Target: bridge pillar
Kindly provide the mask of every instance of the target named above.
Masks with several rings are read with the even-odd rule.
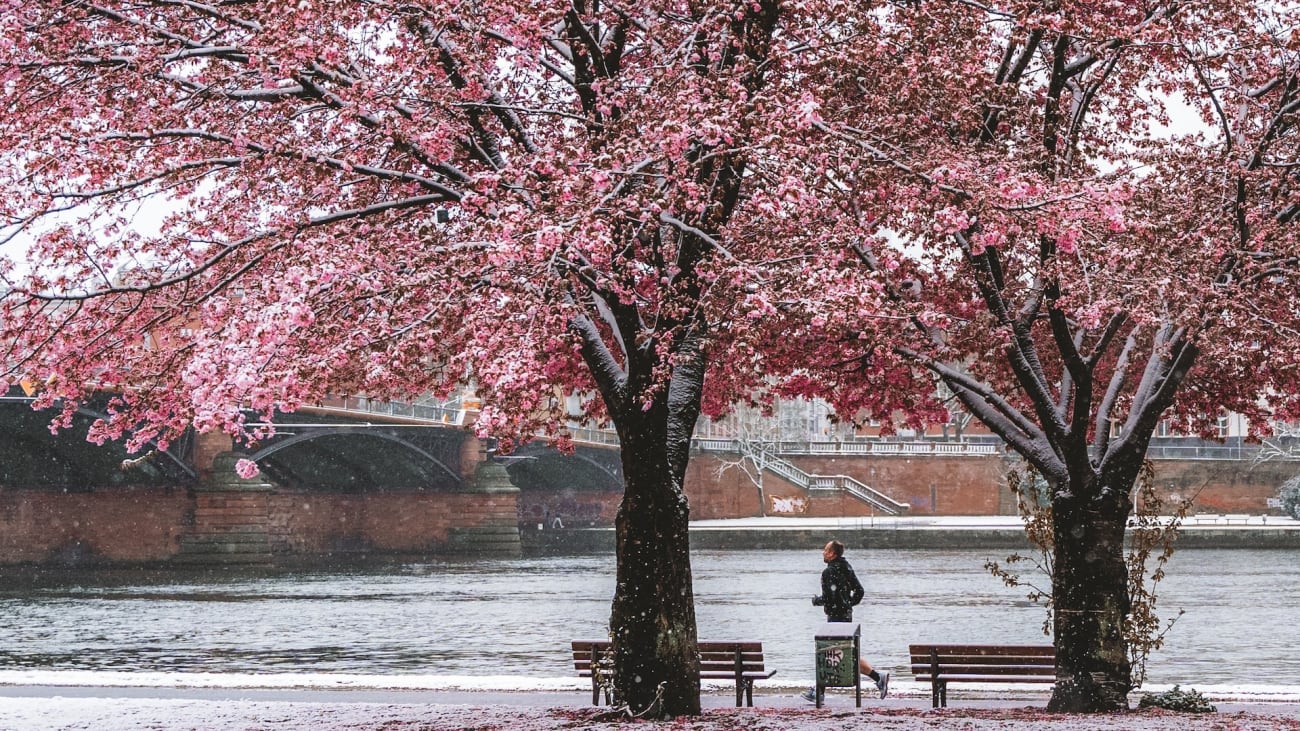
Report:
[[[269,497],[273,486],[259,478],[243,479],[233,470],[240,455],[227,451],[216,455],[211,460],[209,469],[201,473],[207,476],[194,488],[195,504],[192,522],[187,521],[178,552],[172,561],[182,564],[239,566],[267,565],[271,563],[269,532]]]
[[[213,431],[196,434],[192,456],[192,465],[200,480],[205,483],[210,481],[213,476],[214,464],[218,456],[233,451],[233,440],[229,435],[219,431]]]
[[[456,519],[458,524],[449,528],[448,539],[450,552],[515,556],[522,555],[518,523],[518,502],[520,490],[512,484],[506,468],[492,460],[482,440],[471,438],[467,440],[466,452],[472,453],[477,462],[463,492],[471,499],[466,501],[466,507]]]

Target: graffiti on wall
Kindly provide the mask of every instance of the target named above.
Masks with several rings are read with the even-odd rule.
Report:
[[[802,497],[788,497],[770,496],[770,502],[769,513],[776,514],[801,514],[806,512],[807,506],[806,500]]]

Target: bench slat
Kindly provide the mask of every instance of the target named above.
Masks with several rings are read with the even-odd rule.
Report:
[[[736,674],[734,667],[725,669],[719,668],[702,668],[700,672],[701,677],[720,678],[734,677]],[[775,670],[765,670],[764,668],[746,667],[742,666],[741,676],[761,676],[774,674]]]
[[[940,679],[946,682],[996,683],[1055,683],[1055,676],[1041,675],[1026,675],[1022,676],[1010,675],[978,675],[974,674],[964,675],[953,675],[943,674]],[[920,682],[932,682],[934,679],[928,675],[916,675],[914,679]]]
[[[733,659],[737,653],[733,650],[701,650],[699,653],[702,658],[718,659],[725,658],[729,658]],[[762,651],[740,651],[741,659],[750,660],[761,660],[763,656]]]
[[[763,651],[762,643],[754,641],[739,641],[735,642],[713,641],[699,641],[697,644],[697,649],[702,652],[711,651],[734,652],[737,648],[743,652],[761,654]]]
[[[988,666],[1011,665],[1023,665],[1049,667],[1054,667],[1055,657],[1017,656],[994,657],[984,656],[960,655],[943,656],[939,655],[938,659],[939,665],[977,665]],[[915,666],[923,665],[928,667],[933,659],[925,656],[913,656],[910,663]]]
[[[755,641],[699,641],[696,646],[700,656],[700,677],[708,679],[730,679],[736,681],[736,703],[739,708],[743,701],[752,706],[753,681],[774,677],[776,670],[765,669],[762,643]],[[593,677],[593,704],[598,704],[599,692],[592,670],[594,657],[597,661],[611,649],[612,643],[608,640],[572,640],[571,645],[574,665],[579,677]],[[737,656],[738,652],[740,661],[739,673],[737,671]]]
[[[932,650],[937,651],[940,656],[951,655],[996,656],[1011,655],[1034,656],[1055,656],[1055,648],[1050,645],[983,645],[923,644],[911,644],[908,651],[914,656],[922,655],[928,658]]]
[[[955,676],[976,675],[1055,675],[1055,667],[1044,665],[951,665],[940,664],[939,677],[947,679]],[[912,665],[912,673],[917,676],[930,674],[931,666],[927,665]]]
[[[912,675],[917,681],[931,683],[933,707],[946,706],[948,684],[953,682],[984,683],[1055,683],[1055,648],[1050,645],[1004,645],[936,644],[909,644]]]

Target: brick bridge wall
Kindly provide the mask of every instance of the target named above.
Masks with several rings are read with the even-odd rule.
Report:
[[[187,517],[193,511],[193,500],[184,489],[151,488],[147,489],[107,488],[101,491],[71,493],[7,489],[0,490],[0,563],[16,564],[49,562],[75,564],[97,555],[125,562],[150,562],[168,558],[177,551]]]
[[[975,457],[937,456],[870,455],[866,456],[794,456],[789,460],[807,473],[822,475],[848,475],[898,501],[911,505],[911,515],[1015,515],[1015,501],[1006,486],[1006,474],[1017,461],[1004,455]],[[1300,463],[1211,460],[1160,460],[1153,460],[1156,488],[1169,506],[1183,499],[1193,499],[1192,512],[1282,514],[1278,509],[1268,507],[1268,499],[1275,497],[1282,482],[1300,473]],[[693,456],[685,483],[694,520],[758,516],[759,494],[753,479],[733,464],[736,457],[704,452]],[[767,515],[842,516],[868,516],[873,508],[851,497],[810,498],[807,492],[768,472],[763,478]]]
[[[805,472],[820,475],[848,475],[899,502],[909,504],[913,515],[978,515],[1015,513],[1015,506],[1008,491],[1002,487],[1009,463],[1001,456],[981,457],[931,456],[927,457],[877,456],[794,456],[789,460]],[[735,457],[705,453],[693,456],[687,479],[687,491],[695,519],[742,517],[759,514],[759,490],[750,476],[734,464]],[[806,491],[768,472],[763,477],[766,515],[814,516],[871,516],[873,507],[847,495],[812,498]]]
[[[377,492],[355,495],[304,492],[298,493],[276,491],[270,497],[270,533],[272,553],[283,555],[345,553],[372,551],[383,553],[435,554],[445,551],[452,529],[485,525],[502,514],[513,515],[516,511],[516,494]]]
[[[435,492],[373,492],[361,495],[274,490],[269,493],[267,527],[273,554],[309,557],[335,553],[374,552],[428,554],[444,550],[454,529],[490,524],[509,515],[535,530],[538,521],[558,514],[566,527],[612,524],[622,492],[575,487],[546,491],[526,490],[520,493]],[[0,488],[0,564],[79,563],[98,558],[118,562],[162,562],[174,557],[194,518],[195,493],[183,488],[126,489],[117,487],[76,493]],[[913,515],[1013,514],[1015,509],[1003,482],[1009,463],[1004,457],[804,457],[793,460],[805,471],[822,474],[848,474],[910,506]],[[1283,481],[1300,472],[1298,463],[1160,460],[1155,463],[1157,487],[1167,499],[1195,498],[1194,511],[1221,513],[1279,513],[1266,505]],[[693,456],[685,485],[695,519],[747,517],[760,514],[759,490],[745,473],[712,453]],[[764,477],[764,512],[769,515],[870,515],[870,507],[847,497],[811,498],[803,491],[769,474]]]
[[[185,489],[109,489],[77,493],[0,489],[0,564],[83,564],[103,561],[146,564],[170,561],[178,554],[182,537],[191,531],[197,502],[196,493]],[[516,513],[516,494],[379,492],[360,495],[280,491],[268,494],[266,519],[272,554],[282,557],[374,553],[433,555],[447,551],[452,530],[486,525]]]

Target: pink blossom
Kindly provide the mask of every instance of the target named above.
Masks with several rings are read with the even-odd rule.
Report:
[[[256,463],[252,460],[244,458],[237,461],[235,466],[235,470],[239,477],[243,479],[253,479],[259,475],[260,471]]]

